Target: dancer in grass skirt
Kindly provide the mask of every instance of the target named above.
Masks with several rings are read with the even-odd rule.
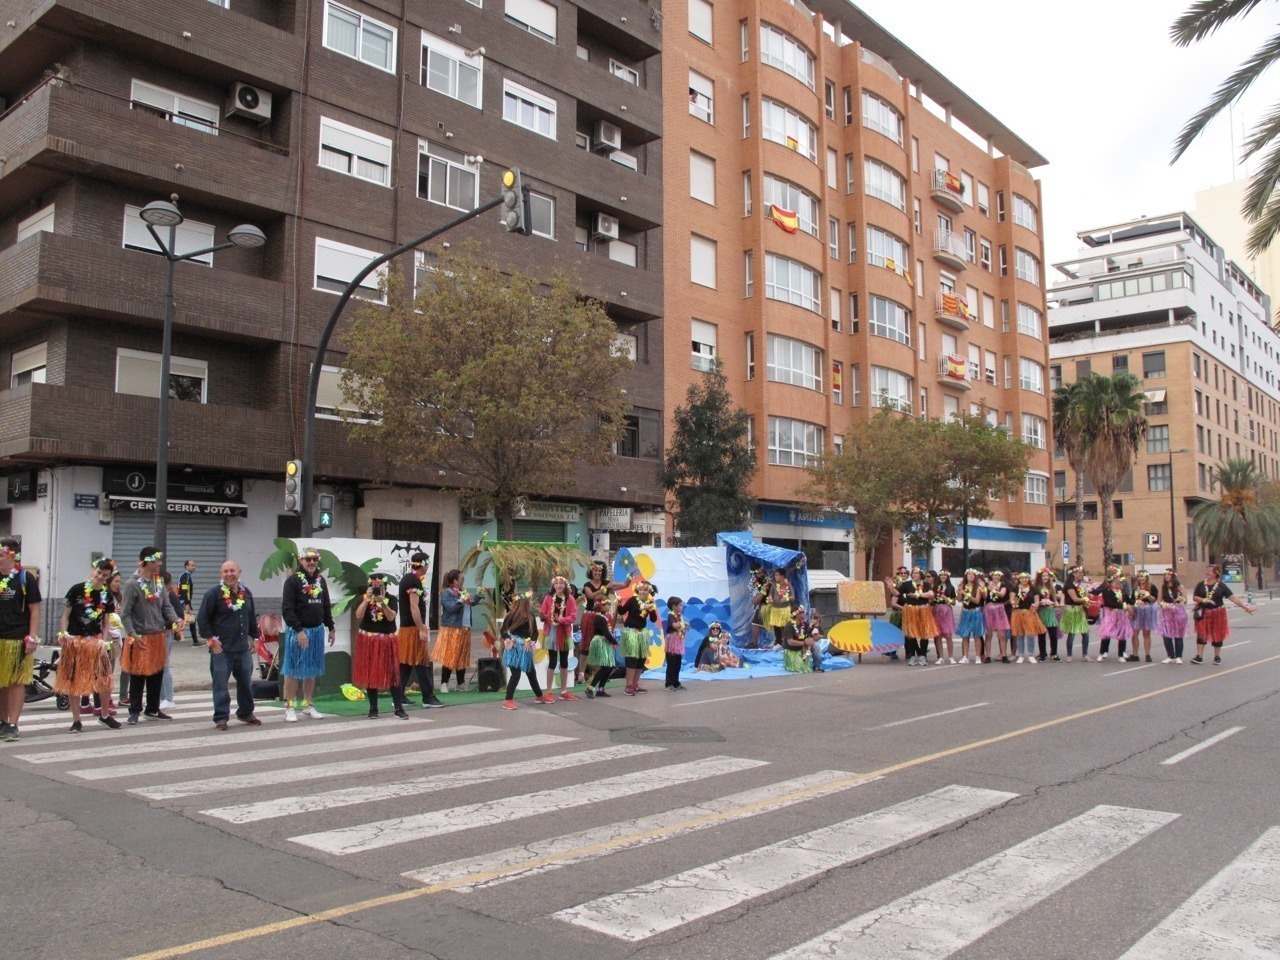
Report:
[[[1142,654],[1147,662],[1151,662],[1152,632],[1159,630],[1159,597],[1157,588],[1152,584],[1148,571],[1140,570],[1135,578],[1132,590],[1133,617],[1132,624],[1134,632],[1132,654],[1128,659],[1136,661]]]
[[[586,661],[589,681],[585,691],[588,698],[603,697],[607,698],[611,696],[605,689],[616,666],[616,651],[618,644],[609,625],[608,617],[599,612],[593,612],[582,619],[582,627],[588,651]]]
[[[1004,573],[998,569],[990,572],[983,612],[987,636],[983,642],[979,644],[979,654],[982,663],[991,663],[992,655],[998,649],[1002,663],[1009,663],[1007,633],[1010,629],[1010,621],[1006,606],[1011,592],[1008,585],[1004,582]]]
[[[398,586],[398,610],[401,624],[397,634],[397,646],[400,663],[400,686],[407,690],[410,680],[416,678],[424,707],[437,708],[445,706],[435,694],[433,683],[433,670],[429,650],[429,627],[425,581],[429,571],[429,558],[425,552],[418,551],[411,555],[410,570],[401,577]]]
[[[532,601],[530,592],[513,595],[502,625],[503,641],[503,662],[509,673],[503,709],[517,710],[514,696],[522,674],[527,677],[534,696],[533,702],[539,704],[555,703],[555,698],[550,693],[544,694],[538,682],[534,665],[534,654],[537,647],[537,627],[532,611]]]
[[[1029,572],[1020,572],[1012,597],[1014,608],[1011,629],[1016,645],[1016,664],[1035,663],[1037,639],[1047,631],[1039,616],[1041,592],[1033,583]]]
[[[1234,596],[1232,592],[1221,579],[1221,571],[1217,565],[1209,565],[1206,569],[1205,579],[1197,584],[1193,592],[1193,602],[1196,608],[1195,621],[1197,654],[1191,662],[1197,664],[1203,663],[1203,655],[1207,644],[1214,647],[1214,665],[1221,664],[1221,649],[1230,632],[1225,605],[1227,599],[1251,615],[1256,608]]]
[[[933,590],[925,583],[924,571],[916,566],[912,571],[910,581],[900,588],[899,601],[902,607],[903,629],[908,665],[926,665],[929,641],[938,635],[932,612]]]
[[[623,627],[621,649],[626,668],[626,686],[623,692],[630,697],[647,691],[639,685],[640,676],[643,671],[648,652],[648,626],[658,622],[657,608],[651,597],[655,588],[649,581],[639,580],[635,587],[635,592],[619,609]]]
[[[1039,661],[1044,662],[1047,658],[1058,663],[1059,619],[1058,609],[1063,600],[1061,587],[1050,568],[1044,567],[1036,574],[1036,585],[1040,595],[1038,614],[1042,623],[1046,628],[1048,640],[1048,648],[1046,652],[1045,635],[1041,635],[1039,642]]]
[[[940,570],[936,574],[931,570],[927,576],[931,579],[934,592],[933,607],[933,616],[937,634],[935,639],[936,663],[956,663],[953,638],[956,628],[955,614],[953,605],[957,597],[956,590],[951,582],[949,570]]]
[[[973,641],[974,657],[972,662],[981,663],[986,628],[983,608],[986,600],[986,588],[982,578],[982,571],[975,568],[968,568],[964,572],[957,595],[960,603],[961,613],[956,632],[961,642],[961,657],[957,663],[964,664],[970,663],[969,653],[971,640]]]
[[[1090,590],[1085,569],[1079,564],[1067,570],[1063,591],[1065,605],[1059,630],[1065,635],[1066,647],[1066,661],[1070,663],[1073,658],[1073,643],[1076,636],[1080,636],[1082,659],[1089,663],[1089,625],[1087,617]]]
[[[369,584],[355,612],[359,627],[355,639],[352,666],[352,684],[365,690],[371,720],[379,718],[379,690],[390,689],[396,718],[407,720],[398,651],[396,620],[397,599],[387,594],[385,574],[371,573],[369,579]]]
[[[1090,592],[1102,598],[1102,608],[1099,623],[1099,662],[1109,658],[1110,643],[1113,638],[1118,642],[1117,659],[1124,660],[1126,643],[1132,637],[1132,624],[1130,616],[1130,598],[1125,586],[1120,567],[1114,565],[1107,567],[1106,580]]]
[[[55,692],[68,697],[73,722],[68,732],[77,733],[82,731],[82,697],[97,694],[101,703],[109,703],[114,674],[111,657],[112,642],[108,629],[110,618],[116,611],[115,601],[106,584],[115,570],[115,563],[107,558],[94,564],[89,578],[72,586],[67,592],[59,637],[60,655],[54,686]],[[114,711],[108,706],[100,709],[99,722],[113,730],[122,726],[113,715]]]
[[[1159,622],[1166,653],[1165,664],[1182,664],[1184,641],[1188,621],[1186,592],[1175,571],[1165,571],[1159,591]]]
[[[282,616],[287,627],[284,636],[285,652],[281,672],[284,677],[285,722],[296,722],[299,715],[316,719],[324,717],[312,703],[318,678],[324,674],[326,637],[329,647],[337,642],[330,595],[325,577],[320,572],[321,555],[317,549],[308,548],[299,554],[299,571],[286,579],[282,597]]]

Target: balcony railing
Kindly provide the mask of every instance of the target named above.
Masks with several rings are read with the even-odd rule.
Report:
[[[963,239],[950,231],[942,228],[937,228],[934,232],[933,251],[934,257],[960,271],[967,267],[967,252]]]
[[[962,181],[945,169],[935,169],[932,173],[931,197],[938,203],[954,212],[962,212],[965,205],[964,195],[965,187]]]
[[[973,319],[969,306],[965,298],[952,293],[938,292],[936,295],[935,316],[938,320],[959,329],[968,329],[970,323]]]
[[[937,377],[943,387],[964,390],[970,389],[969,378],[970,368],[967,358],[959,355],[944,355],[938,356],[938,366]]]

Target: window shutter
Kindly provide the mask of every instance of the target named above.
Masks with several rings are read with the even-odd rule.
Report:
[[[557,35],[557,8],[544,0],[506,0],[505,12],[507,16],[529,26],[540,33],[555,39]]]

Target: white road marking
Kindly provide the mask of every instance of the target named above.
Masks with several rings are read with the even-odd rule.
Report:
[[[1273,827],[1124,954],[1121,960],[1200,960],[1209,956],[1217,960],[1255,960],[1280,955],[1280,912],[1277,908],[1277,878],[1280,874],[1280,828]]]
[[[1214,736],[1192,747],[1161,761],[1161,765],[1173,765],[1245,729],[1243,726],[1229,728]]]
[[[640,941],[866,857],[976,815],[1015,798],[1017,794],[957,786],[951,786],[852,819],[585,903],[553,914],[555,918],[623,940]]]
[[[1102,805],[944,879],[858,917],[773,958],[777,960],[811,960],[816,957],[846,959],[872,957],[881,960],[940,960],[961,950],[1000,925],[1089,873],[1178,816],[1172,813]]]
[[[59,712],[54,718],[41,713],[39,720],[25,720],[19,724],[23,734],[53,730],[66,730],[72,722],[71,711]],[[205,707],[174,709],[166,712],[175,721],[193,720],[197,718],[212,722],[212,705]],[[95,727],[99,726],[97,719],[90,710],[85,710],[82,715],[82,721],[87,731],[92,723]],[[274,712],[282,712],[283,708],[258,706],[254,714],[268,715]],[[123,724],[128,711],[120,711],[116,718]],[[154,721],[147,729],[169,729],[168,724],[163,728],[157,727]],[[233,716],[229,721],[233,724],[238,723]]]
[[[488,881],[450,888],[457,892],[467,892],[545,873],[560,868],[784,808],[800,802],[824,797],[882,778],[874,777],[861,778],[841,771],[824,771],[633,820],[627,820],[487,854],[404,873],[405,877],[430,885],[478,874],[498,874]]]
[[[1129,666],[1103,674],[1102,677],[1107,677],[1130,673],[1142,669],[1153,667],[1159,665],[1153,661],[1152,663],[1144,663],[1139,665]]]
[[[374,771],[400,770],[410,764],[425,764],[467,759],[490,754],[573,742],[573,737],[546,735],[532,735],[476,744],[472,743],[396,754],[390,757],[369,757],[356,760],[321,763],[309,766],[273,768],[244,773],[128,790],[132,794],[154,800],[167,800],[226,790],[252,788],[285,783],[300,783],[307,780],[336,778]],[[419,739],[426,740],[436,738],[423,734]]]
[[[493,732],[495,728],[463,725],[455,727],[406,730],[399,728],[397,732],[384,735],[342,739],[308,745],[303,749],[294,744],[235,752],[231,751],[210,755],[174,758],[69,771],[69,775],[88,780],[96,780],[169,773],[183,770],[227,766],[236,766],[265,761],[285,761],[303,759],[320,755],[415,743],[422,741],[465,736]]]
[[[627,759],[646,753],[661,752],[662,748],[616,746],[466,771],[439,774],[386,784],[344,788],[317,794],[286,797],[264,802],[250,803],[200,811],[202,814],[235,823],[241,823],[277,818],[296,814],[431,793],[441,790],[499,779],[542,774],[593,763]]]
[[[924,720],[932,719],[972,709],[988,706],[989,702],[980,702],[935,713],[883,724],[870,729],[886,729]]]
[[[719,756],[630,773],[582,784],[577,784],[415,815],[400,817],[290,838],[293,842],[335,855],[345,855],[528,817],[559,813],[569,809],[622,798],[765,765],[764,761]]]
[[[779,689],[707,699],[686,701],[682,703],[673,704],[672,708],[679,707],[696,706],[706,704],[746,698],[785,693],[789,693],[812,688],[811,685],[796,686]]]

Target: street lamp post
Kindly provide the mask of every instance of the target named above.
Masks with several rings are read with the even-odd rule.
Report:
[[[168,435],[172,327],[175,301],[174,292],[175,264],[235,246],[248,249],[260,247],[267,241],[264,233],[255,226],[242,224],[229,231],[227,242],[181,254],[177,253],[176,230],[185,219],[177,206],[178,195],[173,194],[169,201],[154,201],[146,205],[139,214],[167,262],[165,306],[163,325],[157,433],[155,515],[153,537],[154,547],[161,552],[166,550],[167,531]],[[167,243],[158,230],[167,227]]]
[[[1170,469],[1169,484],[1169,497],[1171,534],[1170,539],[1170,567],[1176,575],[1177,571],[1175,495],[1174,488],[1174,472],[1173,459],[1174,455],[1190,452],[1190,448],[1181,448],[1177,450],[1170,450],[1168,460]]]

